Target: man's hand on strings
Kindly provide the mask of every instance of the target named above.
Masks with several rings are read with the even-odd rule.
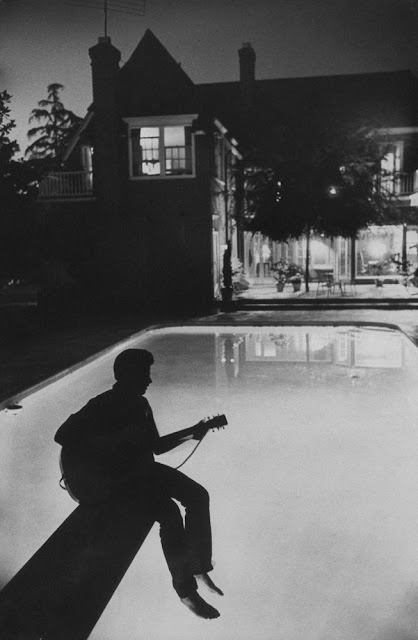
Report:
[[[205,421],[201,420],[196,426],[193,433],[193,439],[197,440],[201,440],[206,434],[209,428]]]

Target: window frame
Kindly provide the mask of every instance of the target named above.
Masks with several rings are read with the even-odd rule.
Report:
[[[161,170],[165,170],[165,158],[164,131],[164,127],[174,127],[178,126],[191,127],[198,114],[184,114],[180,115],[154,116],[122,118],[128,126],[129,176],[130,180],[162,180],[185,179],[192,179],[196,177],[195,138],[195,133],[191,132],[191,173],[183,174],[171,174],[161,173],[157,175],[133,175],[132,131],[138,129],[146,127],[154,127],[159,129],[159,157]]]

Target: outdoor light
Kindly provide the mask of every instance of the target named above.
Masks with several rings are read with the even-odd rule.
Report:
[[[331,197],[334,197],[338,195],[338,191],[337,187],[332,185],[332,186],[329,187],[327,191],[328,191],[328,195]]]

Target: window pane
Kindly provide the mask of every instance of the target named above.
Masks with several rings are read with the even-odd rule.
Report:
[[[395,193],[400,186],[399,179],[396,175],[400,170],[401,166],[401,149],[399,144],[393,144],[382,159],[381,164],[382,171],[381,188],[383,192]]]
[[[185,146],[185,135],[184,126],[171,126],[164,128],[164,144],[166,147],[181,146]]]
[[[141,175],[159,175],[161,172],[160,162],[159,127],[145,127],[141,129],[140,139],[141,159]]]
[[[134,176],[149,175],[159,175],[161,171],[159,152],[160,148],[159,141],[159,127],[146,127],[139,129],[135,129],[131,131],[132,153],[132,173]]]
[[[166,175],[192,174],[191,155],[191,134],[190,127],[178,126],[164,127],[165,164],[165,169]]]
[[[357,251],[356,260],[356,274],[359,276],[366,276],[373,277],[385,275],[392,275],[397,273],[396,263],[392,262],[391,257],[400,259],[402,248],[402,227],[390,225],[382,226],[375,226],[373,225],[360,232],[356,246]]]

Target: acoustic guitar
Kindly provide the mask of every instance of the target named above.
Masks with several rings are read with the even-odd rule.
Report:
[[[116,495],[119,486],[125,484],[129,477],[135,473],[135,469],[130,468],[123,478],[113,479],[99,463],[93,459],[91,454],[86,453],[76,447],[69,447],[63,446],[61,451],[60,460],[61,477],[60,486],[67,491],[72,498],[77,502],[94,504],[106,501]],[[221,414],[203,420],[188,428],[169,434],[174,439],[186,439],[197,434],[202,437],[209,431],[224,428],[228,423],[225,415]]]

